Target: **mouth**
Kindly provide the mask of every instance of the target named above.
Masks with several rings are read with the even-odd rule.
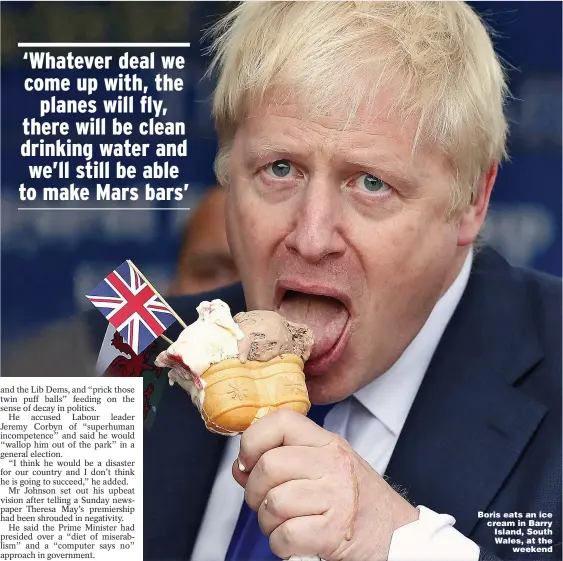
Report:
[[[317,285],[309,285],[297,280],[278,282],[275,294],[275,309],[289,321],[305,324],[314,332],[314,342],[310,357],[305,366],[305,374],[310,375],[321,374],[342,357],[350,338],[351,328],[351,301],[347,294],[333,287]]]

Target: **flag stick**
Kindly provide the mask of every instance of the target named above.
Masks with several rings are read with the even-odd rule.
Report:
[[[154,287],[142,273],[134,264],[131,260],[127,260],[130,266],[134,268],[137,272],[144,280],[147,284],[159,297],[169,309],[172,314],[177,320],[184,329],[188,327],[187,326],[184,321],[183,321],[166,301]]]
[[[169,345],[172,345],[173,343],[173,341],[167,337],[162,334],[159,337],[166,341]]]

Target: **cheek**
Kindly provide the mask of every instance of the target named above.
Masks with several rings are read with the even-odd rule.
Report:
[[[230,193],[226,201],[225,218],[225,222],[227,239],[229,247],[232,253],[235,253],[237,241],[236,238],[236,229],[234,226],[236,223],[235,211],[234,207],[232,203]]]
[[[250,271],[251,276],[257,275],[262,276],[268,269],[271,256],[275,250],[278,238],[276,225],[272,220],[272,213],[265,210],[245,184],[239,184],[231,187],[227,203],[226,221],[228,241],[236,263],[243,276],[246,271]]]
[[[231,186],[228,194],[226,205],[226,226],[228,242],[235,259],[239,267],[245,263],[248,252],[246,245],[255,227],[252,223],[251,214],[248,208],[248,204],[238,188]]]
[[[379,289],[386,287],[396,293],[399,287],[408,284],[416,284],[418,278],[423,279],[434,267],[439,275],[440,263],[452,260],[457,246],[456,228],[443,219],[431,218],[424,214],[416,211],[410,211],[376,223],[364,224],[357,230],[355,246],[364,266],[369,285],[377,285]]]
[[[417,249],[424,234],[424,223],[416,216],[394,215],[382,219],[374,220],[360,219],[356,217],[354,225],[350,229],[350,242],[355,248],[368,273],[372,271],[377,271],[378,276],[400,265],[412,254],[416,253]]]

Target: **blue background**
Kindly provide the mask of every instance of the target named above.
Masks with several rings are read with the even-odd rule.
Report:
[[[201,29],[227,8],[223,2],[157,3],[145,2],[85,3],[2,3],[2,63],[1,178],[2,342],[26,335],[47,323],[91,306],[83,295],[125,259],[132,259],[158,289],[165,290],[174,270],[180,232],[189,218],[188,211],[62,211],[21,212],[17,189],[20,183],[39,184],[28,179],[27,166],[32,162],[19,156],[22,118],[37,115],[37,100],[44,96],[23,91],[24,78],[32,75],[17,41],[190,41],[192,48],[168,50],[165,54],[183,54],[188,61],[185,70],[176,73],[184,79],[184,92],[164,96],[168,119],[187,122],[188,157],[172,162],[180,167],[180,183],[190,183],[187,199],[173,205],[193,207],[206,187],[214,181],[212,166],[217,144],[210,116],[209,98],[213,84],[201,80],[208,60],[202,52]],[[510,162],[504,165],[497,180],[490,215],[483,234],[513,263],[532,266],[557,275],[561,275],[561,2],[480,2],[472,4],[500,34],[495,41],[498,53],[515,68],[508,73],[514,98],[507,109],[511,123]],[[147,85],[151,77],[149,70],[142,73]],[[126,120],[141,120],[140,114]],[[128,50],[141,55],[141,49]],[[116,59],[122,52],[112,51]],[[167,185],[153,180],[152,185]]]

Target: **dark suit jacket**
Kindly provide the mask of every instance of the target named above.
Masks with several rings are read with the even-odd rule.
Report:
[[[456,517],[456,528],[481,546],[481,561],[561,559],[561,470],[562,450],[561,281],[533,271],[511,267],[495,252],[486,248],[477,255],[466,291],[440,342],[410,412],[386,472],[387,479],[404,490],[412,502]],[[194,545],[226,439],[208,432],[187,395],[176,386],[165,389],[152,430],[145,437],[144,460],[144,560],[149,561],[189,559]],[[540,537],[552,539],[553,553],[518,552],[494,539],[515,537],[496,535],[488,522],[500,520],[479,518],[479,513],[534,513],[539,517],[539,512],[551,514],[552,534]],[[209,295],[168,300],[188,324],[196,319],[195,307],[202,299],[221,298],[229,304],[233,313],[244,310],[244,296],[239,285]],[[104,333],[98,327],[90,331],[98,346]]]

